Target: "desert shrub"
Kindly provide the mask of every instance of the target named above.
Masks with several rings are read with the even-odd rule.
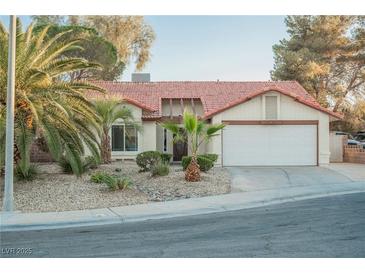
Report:
[[[94,183],[102,184],[106,184],[108,188],[115,191],[116,190],[124,190],[131,187],[132,185],[132,181],[129,177],[123,176],[118,176],[110,174],[106,172],[99,171],[94,173],[90,176],[90,181]]]
[[[109,189],[114,191],[119,189],[117,178],[114,176],[108,175],[110,176],[104,177],[104,179],[103,183],[105,183]]]
[[[132,180],[128,177],[124,176],[120,177],[115,177],[117,183],[118,189],[123,190],[131,188],[131,187],[133,184]]]
[[[168,163],[165,163],[161,161],[157,163],[151,168],[151,175],[154,176],[164,176],[168,175],[170,171],[170,167]]]
[[[111,180],[109,179],[113,176],[107,173],[102,171],[98,171],[98,172],[93,173],[90,178],[90,181],[94,183],[105,183],[106,180]]]
[[[214,166],[214,162],[211,160],[207,158],[202,155],[198,155],[197,158],[198,165],[200,166],[200,170],[205,172],[209,170]],[[187,168],[191,161],[191,156],[184,156],[182,159],[182,164],[184,171]]]
[[[136,158],[136,162],[139,167],[141,172],[150,171],[150,170],[161,158],[161,153],[157,151],[147,151],[145,152],[139,153]]]
[[[26,169],[22,169],[19,165],[15,167],[15,177],[19,180],[26,181],[30,181],[34,180],[39,172],[37,165],[31,164]]]
[[[172,154],[166,153],[162,153],[161,155],[161,159],[163,163],[169,164],[171,160],[172,156]]]
[[[203,154],[202,156],[209,159],[214,163],[216,162],[218,158],[218,154]]]
[[[109,189],[116,190],[118,189],[118,185],[117,182],[116,177],[112,175],[105,172],[99,171],[94,173],[93,173],[90,178],[90,181],[94,183],[98,183],[100,184],[102,183],[107,185]]]

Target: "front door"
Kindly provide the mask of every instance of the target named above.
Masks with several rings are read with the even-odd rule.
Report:
[[[174,143],[173,146],[173,161],[181,161],[183,156],[187,156],[188,154],[188,146],[187,142],[180,142],[182,141]],[[181,132],[184,133],[184,129],[180,128]]]

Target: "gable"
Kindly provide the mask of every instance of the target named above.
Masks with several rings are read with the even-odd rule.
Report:
[[[272,95],[278,96],[279,104],[280,108],[278,110],[278,119],[283,120],[318,120],[322,112],[318,110],[306,105],[299,102],[290,96],[284,95],[278,92],[268,92],[236,105],[221,112],[216,114],[215,116],[219,116],[221,119],[219,120],[260,120],[265,119],[265,115],[263,103],[263,96]]]

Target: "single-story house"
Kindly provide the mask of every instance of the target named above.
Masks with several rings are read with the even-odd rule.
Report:
[[[112,158],[117,159],[133,158],[140,152],[154,150],[173,154],[173,161],[181,161],[182,156],[190,154],[186,144],[172,142],[173,135],[160,126],[160,122],[171,121],[181,122],[184,109],[190,110],[208,123],[223,123],[227,126],[208,143],[202,147],[200,153],[214,153],[219,155],[218,163],[224,166],[306,166],[325,165],[329,163],[329,122],[340,119],[341,115],[333,112],[323,107],[298,83],[294,81],[237,82],[215,81],[177,81],[155,82],[126,82],[94,81],[93,84],[98,85],[108,91],[108,96],[119,98],[132,110],[135,118],[142,126],[142,130],[138,131],[132,127],[123,125],[123,121],[116,122],[111,129]],[[103,99],[103,95],[91,92],[87,95],[92,99]]]

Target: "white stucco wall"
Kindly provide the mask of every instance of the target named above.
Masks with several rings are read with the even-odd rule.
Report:
[[[154,121],[144,121],[143,124],[143,130],[142,134],[143,139],[141,149],[141,151],[157,150],[156,143],[156,122]]]
[[[296,101],[292,98],[275,92],[270,92],[265,95],[279,95],[280,101],[278,112],[278,120],[319,120],[318,131],[319,165],[325,165],[329,163],[329,115],[300,103]],[[231,108],[212,117],[212,123],[220,123],[224,120],[263,120],[265,115],[263,108],[263,96],[256,97],[251,100]],[[210,143],[206,145],[208,153],[215,153],[219,155],[218,162],[221,162],[221,132],[219,135],[214,137]]]

